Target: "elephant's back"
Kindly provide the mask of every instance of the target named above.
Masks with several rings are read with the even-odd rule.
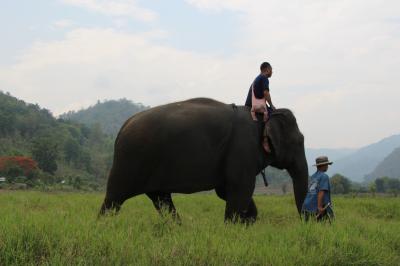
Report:
[[[129,118],[121,128],[121,132],[132,126],[136,126],[137,123],[160,119],[160,118],[173,120],[186,119],[187,116],[192,115],[203,115],[206,113],[218,113],[223,112],[230,111],[230,108],[225,104],[215,100],[207,98],[194,98],[188,100],[166,104],[155,107],[149,109],[136,114]]]
[[[118,134],[118,138],[130,135],[134,132],[151,134],[156,131],[163,130],[173,131],[188,130],[192,129],[196,126],[201,128],[209,126],[221,126],[221,121],[226,121],[233,113],[232,109],[230,106],[212,99],[206,98],[195,98],[184,101],[176,102],[151,108],[147,110],[134,115],[127,120],[121,128]]]
[[[176,192],[191,190],[196,191],[213,188],[217,179],[217,173],[225,147],[229,141],[234,113],[232,106],[208,98],[198,98],[155,107],[135,115],[128,119],[121,129],[115,142],[114,167],[133,171],[130,175],[136,178],[145,178],[142,183],[149,187],[161,187],[166,190],[172,183],[175,187],[170,189]],[[183,183],[184,178],[190,178],[187,184]],[[196,188],[196,184],[202,185]],[[178,188],[177,184],[183,187]]]

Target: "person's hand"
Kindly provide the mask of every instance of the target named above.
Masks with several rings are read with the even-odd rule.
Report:
[[[318,207],[318,215],[322,215],[325,211],[326,210],[322,207]]]

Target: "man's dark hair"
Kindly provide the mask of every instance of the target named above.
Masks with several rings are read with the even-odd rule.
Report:
[[[260,70],[263,71],[267,69],[267,68],[271,68],[271,65],[267,62],[263,62],[260,67]]]

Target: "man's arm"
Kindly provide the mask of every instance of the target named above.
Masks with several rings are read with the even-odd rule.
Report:
[[[268,90],[264,90],[264,98],[270,107],[274,110],[276,109],[272,103],[271,95],[270,94]]]

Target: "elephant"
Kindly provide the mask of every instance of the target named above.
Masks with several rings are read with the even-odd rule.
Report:
[[[179,219],[170,193],[181,193],[188,194],[203,191],[215,190],[218,197],[226,201],[225,214],[225,221],[254,222],[257,217],[257,209],[253,199],[257,174],[269,165],[281,169],[286,169],[292,178],[296,205],[299,213],[308,188],[308,170],[304,147],[304,138],[291,111],[287,109],[276,109],[265,124],[267,128],[271,153],[266,153],[261,145],[264,122],[253,121],[249,107],[223,103],[209,98],[196,98],[155,107],[133,115],[122,126],[115,140],[113,164],[108,179],[106,193],[99,216],[111,210],[117,213],[125,200],[140,194],[146,194],[152,201],[157,211],[161,213],[164,208]]]

